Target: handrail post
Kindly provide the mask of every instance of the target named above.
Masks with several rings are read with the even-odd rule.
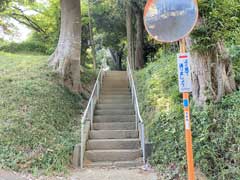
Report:
[[[103,83],[104,71],[101,72],[100,81],[100,85],[102,88]]]
[[[81,125],[81,152],[80,163],[80,167],[83,168],[83,160],[84,156],[83,158],[84,154],[84,123],[82,120]]]
[[[140,144],[142,144],[143,158],[144,163],[146,163],[145,154],[145,134],[144,130],[145,132],[144,125],[145,124],[141,123],[141,135],[142,143]]]
[[[99,100],[100,92],[100,83],[101,82],[97,81],[97,102]]]
[[[135,106],[134,98],[133,85],[131,85],[131,89],[132,97],[132,102],[134,105]],[[136,109],[135,108],[135,110],[136,110]]]
[[[91,101],[90,115],[91,127],[92,130],[93,128],[93,122],[94,108],[94,97]]]
[[[136,118],[135,116],[136,123],[135,121],[136,125],[136,130],[140,129],[138,127],[138,123],[139,119],[138,118],[137,107],[135,103],[135,108],[136,116],[135,114]]]

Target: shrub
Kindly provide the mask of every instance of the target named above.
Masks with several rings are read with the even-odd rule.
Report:
[[[25,41],[27,42],[18,43],[12,42],[2,46],[0,46],[0,51],[3,51],[12,53],[16,53],[23,52],[23,53],[28,52],[33,53],[31,52],[46,54],[50,54],[52,51],[53,50],[49,51],[48,47],[43,43],[39,42]]]
[[[151,158],[151,162],[160,168],[162,172],[168,175],[165,179],[185,179],[186,166],[184,125],[184,121],[182,105],[181,95],[178,91],[177,80],[177,72],[176,55],[167,55],[163,56],[160,51],[156,57],[157,61],[151,63],[145,68],[135,73],[137,87],[141,111],[147,127],[147,133],[149,140],[154,143],[154,152]],[[196,108],[191,101],[192,113],[192,120],[193,140],[194,156],[196,165],[211,179],[215,180],[220,179],[237,179],[240,175],[240,171],[239,167],[240,161],[240,112],[240,92],[237,92],[224,98],[220,104],[209,104],[203,109]]]
[[[240,130],[239,132],[240,126],[240,114],[239,110],[240,106],[240,91],[228,96],[223,99],[221,103],[217,104],[211,104],[206,106],[204,110],[200,111],[196,108],[193,108],[192,114],[193,128],[193,135],[195,155],[195,160],[200,166],[203,172],[207,175],[213,179],[235,179],[240,176]]]
[[[232,46],[230,49],[230,52],[233,63],[233,65],[235,72],[235,78],[238,85],[240,85],[240,45],[236,46]]]

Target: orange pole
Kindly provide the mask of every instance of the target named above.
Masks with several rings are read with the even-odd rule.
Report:
[[[183,93],[184,112],[185,124],[185,130],[186,148],[187,157],[188,171],[188,180],[193,180],[195,179],[194,170],[194,161],[193,157],[192,142],[192,134],[191,129],[190,112],[189,97],[189,93]],[[185,39],[181,39],[183,40],[180,40],[180,51],[181,53],[185,53],[186,52],[186,48]]]

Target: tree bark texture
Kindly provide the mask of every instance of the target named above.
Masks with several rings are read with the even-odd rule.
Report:
[[[54,52],[51,56],[49,60],[49,64],[61,77],[63,81],[63,84],[73,92],[81,92],[80,73],[80,61],[81,39],[81,21],[80,0],[61,0],[61,24],[60,35],[57,47]]]
[[[216,100],[217,102],[220,101],[223,96],[227,94],[231,93],[236,90],[236,85],[235,80],[232,63],[230,57],[229,53],[225,47],[223,42],[219,42],[217,43],[216,58],[216,69],[217,85],[217,96]]]
[[[197,52],[192,52],[191,55],[191,59],[192,59],[191,63],[192,75],[192,93],[194,102],[198,105],[196,106],[204,106],[208,99],[213,98],[212,95],[213,95],[215,99],[215,95],[213,89],[210,87],[212,87],[211,70],[212,72],[211,65],[211,57],[207,56],[209,55],[204,55],[200,54]]]
[[[136,32],[137,30],[136,38],[136,42],[135,59],[135,65],[136,69],[140,69],[144,67],[144,57],[143,59],[144,51],[143,45],[144,47],[144,31],[143,14],[143,10],[140,8],[136,8]]]
[[[96,56],[95,43],[93,33],[92,18],[92,10],[91,5],[92,5],[90,1],[91,0],[88,0],[88,9],[89,23],[89,27],[90,41],[91,47],[93,58],[93,65],[95,71],[96,69]]]
[[[223,42],[219,42],[216,49],[206,53],[202,54],[196,51],[192,51],[191,54],[192,84],[193,91],[192,93],[194,102],[198,106],[203,107],[207,101],[211,101],[218,102],[221,100],[224,95],[231,93],[236,90],[236,86],[234,76],[232,64],[229,54],[226,49]],[[191,44],[191,41],[188,37],[187,42],[189,48]]]
[[[134,40],[133,23],[133,10],[131,6],[131,3],[130,5],[128,1],[126,4],[126,24],[127,34],[128,50],[128,57],[130,64],[130,66],[133,68],[131,69],[135,69],[134,54]]]

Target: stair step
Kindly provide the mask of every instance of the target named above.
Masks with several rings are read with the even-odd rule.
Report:
[[[129,93],[130,95],[130,90],[127,86],[126,88],[102,88],[101,91],[103,93],[114,93],[112,92],[121,93]]]
[[[127,75],[127,72],[125,71],[108,71],[107,70],[106,75],[116,75],[123,74]]]
[[[136,159],[138,160],[126,161],[105,161],[95,162],[85,163],[85,167],[89,168],[93,168],[102,167],[100,168],[109,167],[115,167],[124,168],[135,167],[139,167],[143,165],[143,163],[142,159]]]
[[[127,74],[127,71],[126,71],[112,70],[111,71],[107,71],[105,74],[107,75],[112,74],[119,74],[117,73],[122,74]]]
[[[101,99],[100,98],[99,103],[104,104],[132,104],[132,100],[130,99]]]
[[[115,139],[132,138],[138,138],[138,131],[134,130],[96,130],[98,131],[95,130],[91,131],[90,132],[90,139]]]
[[[137,158],[141,157],[141,151],[140,149],[130,150],[124,150],[121,149],[117,150],[90,150],[86,151],[86,156],[87,160],[89,160],[93,162],[102,161],[129,161],[139,159]]]
[[[102,86],[102,90],[105,91],[129,91],[130,90],[129,87],[125,87],[113,88],[115,87],[111,88],[103,88]]]
[[[132,104],[116,104],[118,105],[114,104],[97,104],[96,109],[100,109],[98,110],[103,109],[132,109],[133,111],[134,107]]]
[[[105,75],[103,80],[105,81],[110,80],[115,80],[124,81],[128,81],[128,76],[126,75]]]
[[[109,89],[114,88],[128,88],[129,83],[128,82],[124,83],[120,83],[114,82],[116,83],[103,83],[103,86],[101,87],[106,88],[111,88]]]
[[[95,115],[133,115],[135,114],[134,110],[124,109],[123,110],[119,109],[121,110],[117,109],[118,110],[114,109],[105,110],[107,109],[103,110],[97,110],[95,111]]]
[[[115,78],[104,78],[103,84],[105,84],[110,83],[108,84],[113,83],[117,84],[120,83],[129,83],[128,79],[123,78],[125,79]]]
[[[136,123],[134,122],[123,122],[119,123],[119,122],[112,123],[108,122],[110,123],[94,123],[93,125],[93,129],[96,130],[135,130],[136,128]]]
[[[114,81],[112,80],[121,81],[129,81],[128,76],[126,75],[116,75],[110,76],[112,75],[106,75],[103,80],[107,82],[108,81]]]
[[[120,84],[110,84],[108,85],[103,85],[102,88],[106,89],[117,88],[121,88],[126,89],[130,86],[127,84],[124,85]]]
[[[116,96],[117,97],[111,96],[101,96],[99,100],[100,102],[104,100],[131,100],[133,99],[129,96],[128,95],[126,96],[122,95],[124,96],[120,97]]]
[[[116,94],[117,95],[103,95],[99,98],[106,99],[116,99],[114,98],[119,99],[119,98],[122,99],[131,99],[131,95],[129,94],[124,95],[120,95]]]
[[[120,122],[118,123],[123,122],[135,122],[135,115],[97,115],[99,116],[94,116],[94,122],[97,123],[109,123]]]
[[[87,149],[90,150],[102,150],[119,149],[136,149],[140,148],[140,140],[138,139],[89,139],[87,143]]]
[[[131,93],[129,89],[128,88],[124,88],[122,89],[103,89],[102,88],[101,93],[105,94],[104,93],[106,94],[107,93],[118,93],[116,94],[123,93],[128,93],[130,96]]]
[[[129,82],[127,81],[120,81],[114,80],[116,81],[111,81],[103,82],[103,87],[107,86],[105,87],[109,86],[112,87],[117,86],[118,87],[125,86],[123,87],[127,86],[128,88]]]
[[[110,76],[115,75],[120,75],[118,74],[122,75],[121,74],[127,75],[127,71],[110,71],[106,72],[106,75],[112,75]]]
[[[131,93],[128,91],[124,92],[120,92],[115,91],[111,92],[101,92],[100,97],[104,95],[129,95],[130,97]]]
[[[113,86],[109,85],[111,86],[102,86],[102,91],[106,90],[104,89],[109,89],[111,93],[112,91],[117,92],[129,91],[129,86],[127,85],[122,86],[120,85],[114,85],[116,86],[112,85]],[[118,88],[120,90],[117,90]],[[114,90],[115,88],[116,90]]]

